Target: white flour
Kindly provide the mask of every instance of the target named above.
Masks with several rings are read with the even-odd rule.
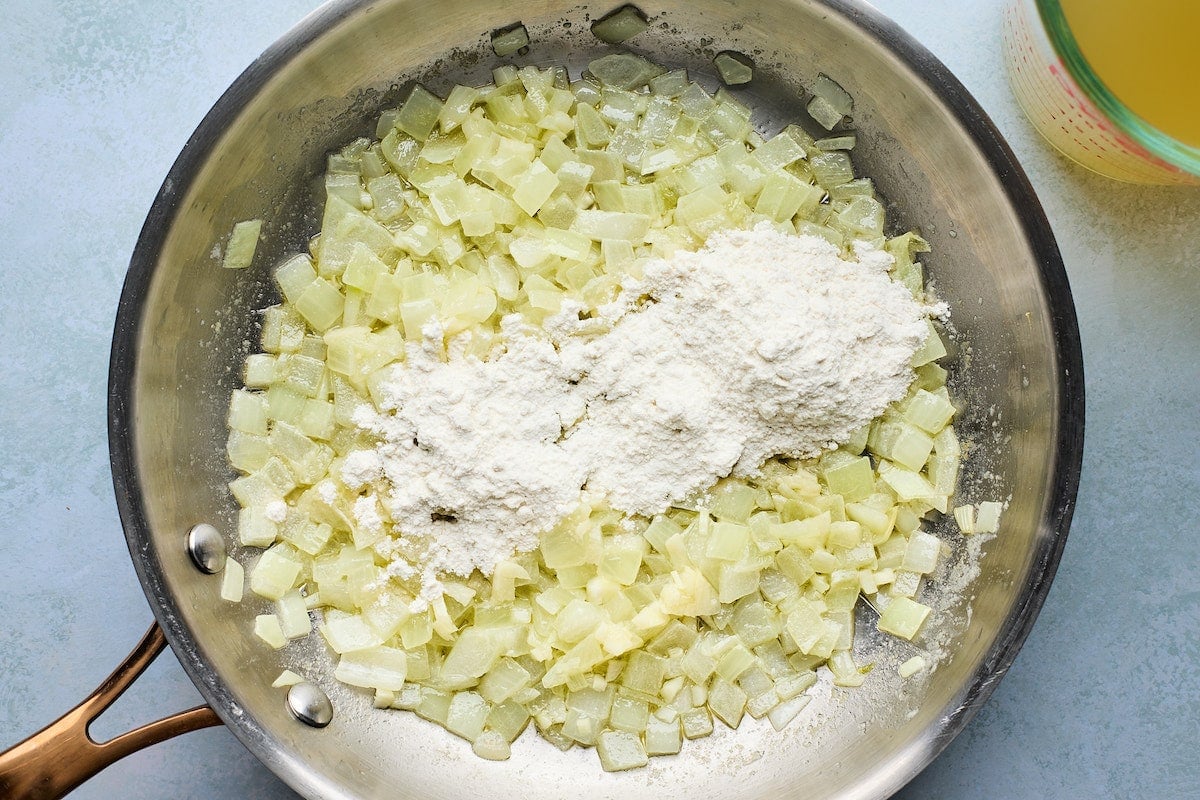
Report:
[[[354,491],[370,483],[397,528],[395,575],[420,571],[428,593],[438,592],[437,574],[468,575],[476,567],[488,575],[498,561],[536,546],[539,534],[552,527],[579,503],[582,488],[605,495],[612,507],[631,513],[651,515],[706,488],[726,474],[751,475],[772,455],[813,456],[843,440],[904,394],[911,379],[910,358],[923,341],[928,311],[888,277],[889,255],[858,246],[854,263],[840,259],[837,249],[821,238],[789,236],[762,227],[714,235],[702,250],[647,264],[642,279],[627,279],[617,300],[592,319],[580,319],[581,307],[568,305],[539,332],[507,319],[503,327],[506,351],[488,361],[459,355],[442,362],[442,330],[434,324],[381,385],[382,408],[360,407],[354,421],[381,438],[377,448],[348,455],[341,478]]]

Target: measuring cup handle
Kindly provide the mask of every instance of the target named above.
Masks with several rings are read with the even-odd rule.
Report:
[[[187,732],[221,724],[221,720],[209,706],[200,706],[145,725],[102,743],[94,742],[87,729],[140,675],[166,646],[166,639],[156,622],[129,655],[100,686],[79,705],[37,733],[0,754],[0,796],[12,800],[51,800],[63,796],[111,764],[138,750]]]

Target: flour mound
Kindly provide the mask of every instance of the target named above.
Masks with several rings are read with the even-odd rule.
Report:
[[[584,490],[604,495],[611,506],[626,513],[652,515],[707,488],[722,476],[751,476],[772,456],[810,457],[837,445],[904,395],[912,376],[909,360],[924,340],[928,310],[886,274],[892,257],[859,243],[850,262],[821,237],[785,235],[765,226],[714,235],[701,250],[646,263],[640,277],[627,277],[616,300],[586,319],[582,307],[569,303],[541,329],[530,329],[514,317],[503,322],[505,351],[487,361],[458,354],[444,361],[440,326],[428,326],[424,343],[410,343],[405,358],[379,386],[380,408],[361,407],[354,422],[380,439],[374,450],[348,455],[343,477],[348,486],[371,481],[408,554],[397,572],[419,571],[427,588],[436,594],[438,574],[467,575],[476,568],[489,575],[498,561],[535,547],[539,536],[576,508]]]
[[[587,421],[573,432],[565,445],[580,460],[591,463],[589,487],[607,492],[614,507],[632,513],[653,514],[728,475],[751,476],[774,454],[805,458],[837,445],[904,395],[913,376],[909,361],[927,334],[923,311],[904,287],[891,281],[886,272],[893,259],[882,251],[859,248],[857,263],[843,260],[835,246],[815,236],[789,236],[764,227],[715,235],[702,250],[649,263],[642,280],[627,283],[620,302],[624,305],[612,331],[584,346],[583,362],[592,364],[583,387],[589,397]],[[645,296],[654,301],[636,310],[629,304]]]

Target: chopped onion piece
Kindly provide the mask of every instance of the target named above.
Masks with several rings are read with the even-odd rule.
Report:
[[[263,222],[260,218],[238,222],[234,225],[224,255],[222,266],[228,269],[244,269],[251,265],[257,246]]]
[[[953,508],[953,515],[960,531],[964,534],[971,534],[975,532],[975,506],[968,504]]]
[[[588,63],[588,70],[603,85],[625,90],[632,90],[646,86],[649,81],[665,72],[663,68],[639,56],[628,53],[617,53],[598,58]]]
[[[227,601],[236,603],[241,602],[244,593],[245,575],[242,565],[231,557],[227,557],[223,571],[220,594],[221,598]]]
[[[781,731],[808,705],[812,698],[807,695],[799,695],[784,701],[768,712],[767,716],[776,731]]]
[[[901,664],[896,670],[901,678],[908,678],[926,668],[926,662],[924,658],[920,656],[913,656]]]
[[[729,86],[742,85],[750,82],[753,77],[753,61],[746,55],[733,51],[722,51],[714,57],[713,62],[723,83]]]
[[[646,30],[649,26],[649,22],[643,12],[634,5],[625,5],[605,15],[591,24],[591,31],[598,39],[611,44],[621,43]]]
[[[640,737],[635,733],[623,731],[604,731],[599,736],[596,747],[603,768],[607,771],[620,771],[645,766],[648,762],[647,754]]]
[[[288,687],[303,682],[305,679],[300,675],[290,670],[284,669],[272,684],[272,688],[281,688]]]
[[[256,615],[254,626],[255,635],[274,649],[278,649],[284,646],[287,640],[282,631],[278,617],[274,614]]]
[[[505,57],[519,52],[530,44],[528,32],[524,25],[518,22],[506,28],[500,29],[494,32],[491,37],[491,43],[494,53],[500,57]],[[502,83],[498,79],[497,84]]]
[[[878,628],[882,631],[909,640],[914,637],[931,610],[928,606],[912,600],[907,597],[900,596],[893,599],[884,610],[878,622]]]
[[[487,760],[498,761],[507,760],[511,755],[511,747],[509,741],[502,735],[494,731],[484,730],[475,738],[472,744],[472,750],[478,756]]]
[[[392,691],[398,691],[404,686],[407,670],[407,656],[403,650],[384,646],[377,646],[346,653],[341,656],[334,673],[336,678],[344,683],[355,686]]]

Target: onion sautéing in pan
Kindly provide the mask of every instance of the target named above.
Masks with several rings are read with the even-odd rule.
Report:
[[[536,328],[572,302],[583,316],[597,314],[649,260],[697,248],[714,232],[765,224],[791,235],[818,236],[846,254],[863,241],[891,254],[891,279],[925,303],[922,267],[915,255],[929,248],[915,232],[885,237],[885,213],[869,178],[855,176],[849,153],[856,137],[842,131],[817,141],[794,124],[765,142],[753,129],[749,110],[722,89],[716,94],[634,55],[612,55],[593,61],[589,76],[570,84],[563,69],[499,67],[491,87],[455,87],[444,101],[418,86],[404,105],[380,118],[377,141],[359,140],[329,158],[325,219],[310,252],[289,259],[274,271],[285,301],[265,311],[261,353],[248,357],[245,384],[231,399],[228,453],[241,475],[230,486],[241,510],[240,544],[264,550],[247,568],[250,591],[277,604],[256,620],[254,632],[273,648],[312,633],[312,618],[337,659],[337,679],[374,692],[377,706],[412,710],[470,741],[479,756],[502,760],[529,723],[558,747],[595,746],[605,770],[631,769],[713,731],[714,719],[736,728],[747,713],[782,729],[803,710],[821,669],[844,688],[861,685],[872,665],[854,660],[855,610],[862,596],[879,612],[878,629],[906,640],[916,636],[931,610],[919,600],[923,577],[936,571],[945,544],[921,525],[928,511],[949,512],[960,460],[939,335],[931,324],[911,360],[911,388],[876,419],[815,459],[774,458],[748,477],[725,477],[700,494],[653,515],[626,514],[591,492],[541,537],[535,549],[507,554],[489,570],[442,576],[433,594],[416,573],[388,567],[404,556],[404,531],[375,498],[372,482],[345,479],[347,456],[375,443],[355,417],[363,407],[380,412],[381,376],[423,338],[431,320],[460,355],[485,361],[504,349],[503,319],[513,316]],[[807,111],[829,131],[851,110],[850,96],[822,75]],[[996,531],[1000,505],[953,509],[963,534]],[[244,223],[230,241],[225,266],[248,265],[259,228]],[[241,566],[231,561],[221,596],[242,600]],[[616,17],[598,32],[620,41],[640,20]],[[721,72],[748,79],[750,66],[734,59]],[[925,668],[921,658],[899,664],[902,676]]]

